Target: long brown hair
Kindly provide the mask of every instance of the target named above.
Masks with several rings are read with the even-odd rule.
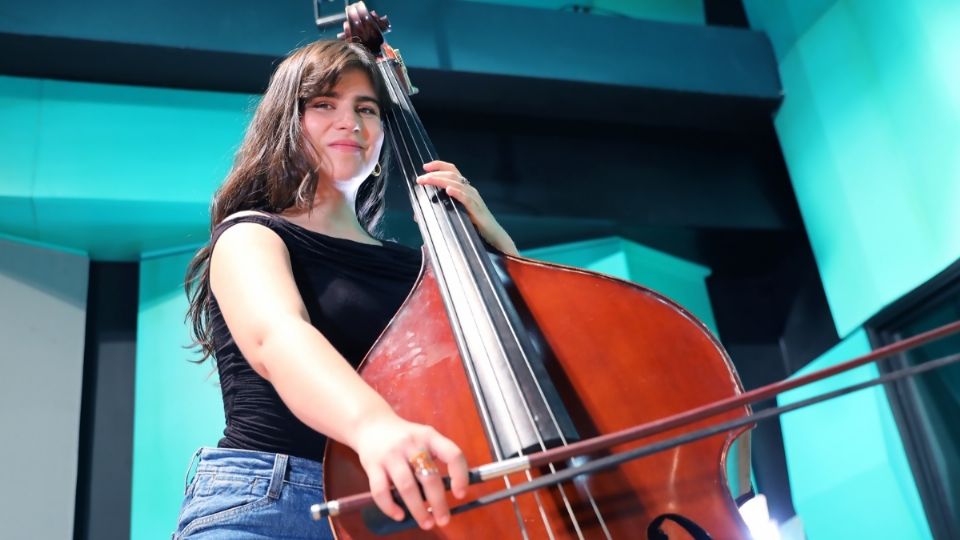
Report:
[[[342,41],[316,41],[294,51],[283,60],[272,75],[269,85],[258,105],[226,179],[214,195],[210,210],[211,230],[226,217],[241,210],[257,210],[276,214],[290,207],[305,211],[313,206],[318,180],[314,159],[305,148],[307,143],[302,134],[301,118],[306,102],[331,90],[345,70],[358,69],[368,74],[383,110],[389,105],[390,99],[373,57],[362,46]],[[196,362],[202,362],[214,353],[209,327],[209,308],[211,304],[211,292],[209,284],[209,268],[212,246],[208,243],[199,250],[188,265],[184,284],[189,303],[186,319],[190,321],[194,348],[203,356]],[[380,160],[383,174],[366,179],[357,192],[356,209],[359,222],[371,235],[376,236],[384,208],[388,145],[384,145]]]

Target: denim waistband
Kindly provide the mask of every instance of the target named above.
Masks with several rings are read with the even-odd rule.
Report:
[[[242,474],[270,478],[278,477],[283,480],[313,487],[322,488],[322,463],[299,457],[259,451],[222,448],[204,447],[197,450],[194,456],[194,461],[199,457],[196,473]]]

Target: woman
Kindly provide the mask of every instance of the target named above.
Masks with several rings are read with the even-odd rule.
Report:
[[[379,508],[398,520],[404,513],[389,495],[395,485],[413,517],[424,530],[449,522],[449,512],[434,457],[447,465],[455,497],[465,495],[468,467],[458,446],[432,428],[403,420],[354,370],[414,284],[420,264],[420,252],[377,237],[376,228],[383,210],[385,159],[382,114],[390,99],[371,56],[357,44],[318,41],[293,52],[277,69],[259,105],[227,179],[213,199],[211,242],[197,253],[187,272],[188,317],[204,357],[215,355],[224,399],[227,427],[217,448],[201,448],[196,473],[187,487],[175,538],[319,538],[332,537],[327,525],[309,520],[308,506],[322,499],[320,459],[328,436],[356,450]],[[503,252],[517,254],[513,242],[453,164],[437,161],[425,164],[419,183],[436,186],[463,203],[484,239]]]

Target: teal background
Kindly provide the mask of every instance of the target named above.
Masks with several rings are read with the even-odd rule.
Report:
[[[203,242],[195,233],[207,229],[209,221],[207,211],[213,191],[226,174],[257,97],[237,94],[33,79],[0,76],[0,148],[4,148],[0,166],[0,228],[8,238],[82,252],[97,260],[137,260],[141,256]]]
[[[960,54],[960,4],[952,0],[745,0],[752,27],[767,31],[777,53],[785,97],[775,122],[781,145],[839,334],[844,337],[885,306],[936,274],[960,257],[960,214],[956,211],[960,196],[960,74],[956,60]]]
[[[130,536],[132,540],[166,538],[174,531],[179,508],[184,492],[184,479],[191,455],[199,446],[216,446],[224,427],[223,406],[217,377],[211,362],[200,365],[187,361],[197,359],[198,355],[184,347],[190,343],[188,325],[183,321],[188,305],[183,289],[183,280],[192,252],[145,259],[141,262],[134,404],[133,474],[132,480]]]
[[[873,387],[826,402],[792,412],[780,418],[794,505],[804,524],[807,537],[813,539],[889,538],[906,539],[927,539],[931,537],[921,502],[885,392],[882,387]],[[879,374],[875,363],[786,393],[778,397],[778,405],[785,405],[873,378]],[[796,378],[869,352],[871,348],[865,332],[859,330],[792,376]]]
[[[960,104],[960,71],[955,60],[960,54],[960,4],[943,0],[744,0],[752,28],[766,30],[776,51],[785,97],[774,122],[836,327],[844,342],[801,371],[825,367],[870,350],[861,325],[884,307],[939,273],[960,256]],[[811,538],[930,538],[929,529],[884,391],[872,390],[784,417],[782,425],[794,502]],[[783,397],[785,403],[840,384],[835,380]],[[872,365],[839,379],[852,382],[877,374]]]

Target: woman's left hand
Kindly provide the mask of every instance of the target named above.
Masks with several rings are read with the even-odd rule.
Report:
[[[437,160],[425,164],[424,169],[427,173],[417,178],[417,183],[423,185],[432,185],[446,192],[451,197],[460,202],[466,209],[470,218],[486,241],[505,254],[512,255],[519,255],[514,242],[490,212],[476,188],[469,184],[456,166],[450,163]]]

